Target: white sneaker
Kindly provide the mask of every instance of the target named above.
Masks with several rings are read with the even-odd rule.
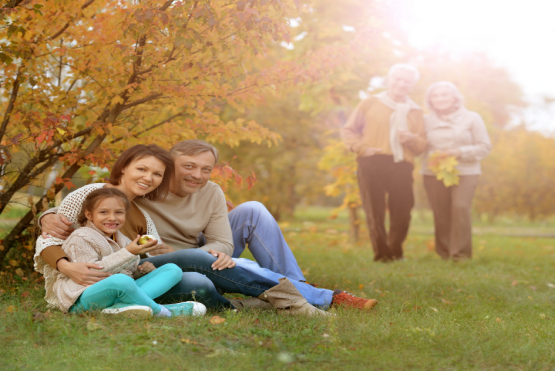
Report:
[[[172,316],[204,316],[207,311],[205,306],[201,303],[196,302],[192,301],[188,301],[186,302],[181,302],[181,303],[162,305],[166,308],[172,313]]]
[[[147,318],[152,316],[153,312],[151,308],[147,306],[137,305],[127,305],[129,306],[124,306],[110,307],[103,310],[102,309],[102,313],[107,314],[122,314],[129,315],[135,317]]]

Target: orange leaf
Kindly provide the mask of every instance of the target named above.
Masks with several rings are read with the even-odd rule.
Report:
[[[221,324],[225,322],[226,320],[227,319],[218,316],[214,316],[209,320],[210,324],[215,325]]]

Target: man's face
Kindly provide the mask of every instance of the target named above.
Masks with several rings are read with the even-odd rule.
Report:
[[[415,76],[412,72],[405,70],[397,70],[390,76],[388,78],[387,82],[388,92],[391,97],[399,98],[403,98],[407,96],[410,92],[415,83]]]
[[[191,194],[195,193],[207,183],[211,175],[211,173],[215,165],[215,157],[209,150],[193,156],[189,156],[185,155],[179,156],[174,159],[176,173],[172,186],[172,193],[180,197],[184,197]]]

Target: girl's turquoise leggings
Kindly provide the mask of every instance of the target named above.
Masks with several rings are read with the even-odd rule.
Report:
[[[74,313],[80,313],[92,310],[98,310],[110,307],[117,303],[125,305],[142,305],[150,307],[155,315],[160,312],[161,306],[152,300],[165,293],[182,279],[182,271],[177,265],[170,263],[162,266],[156,269],[152,272],[136,280],[124,274],[115,274],[100,281],[87,288],[81,295],[70,309],[69,312]]]

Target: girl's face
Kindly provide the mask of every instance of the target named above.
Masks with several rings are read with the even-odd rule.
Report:
[[[115,187],[125,193],[131,201],[134,197],[141,197],[153,191],[159,186],[163,179],[164,173],[166,169],[165,164],[160,160],[153,156],[149,156],[131,162],[127,167],[122,170],[122,176],[120,180],[120,184]]]
[[[110,197],[102,200],[96,205],[95,209],[91,212],[87,210],[85,211],[85,215],[89,221],[90,221],[100,230],[104,233],[109,236],[113,235],[117,231],[124,225],[126,218],[126,212],[124,202],[118,197]]]
[[[430,102],[432,106],[436,111],[441,112],[447,111],[453,108],[455,104],[456,100],[450,88],[445,86],[440,86],[432,90],[430,94]]]

